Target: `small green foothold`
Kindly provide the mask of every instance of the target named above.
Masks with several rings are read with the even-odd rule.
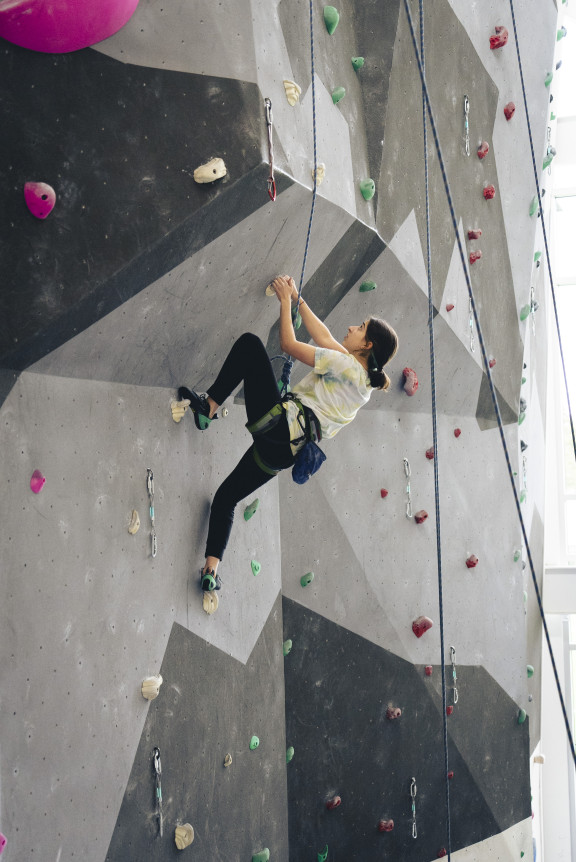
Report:
[[[334,104],[337,104],[340,100],[344,98],[346,91],[344,87],[341,86],[334,89],[332,93],[332,100]]]
[[[254,576],[256,576],[260,573],[261,569],[261,564],[257,561],[252,559],[251,564],[252,572]]]
[[[518,724],[522,724],[525,722],[527,715],[525,710],[521,708],[518,713]]]
[[[264,849],[256,854],[252,858],[252,862],[269,862],[270,856],[270,852],[268,848],[264,848]]]
[[[523,597],[524,603],[527,603],[528,595],[526,591],[523,592]]]
[[[526,491],[527,490],[523,489],[520,494],[520,502],[522,503],[526,501],[527,495]]]
[[[290,763],[294,756],[294,747],[291,746],[287,748],[286,753],[286,764]]]
[[[559,41],[563,38],[567,36],[567,30],[565,26],[562,26],[557,32],[557,41]]]
[[[327,30],[330,35],[332,35],[337,27],[339,22],[339,14],[335,7],[331,6],[324,6],[324,19]]]
[[[555,155],[552,153],[550,153],[545,156],[543,163],[543,166],[542,170],[546,170],[551,164]]]
[[[250,746],[250,750],[254,750],[258,748],[260,743],[260,741],[258,737],[257,736],[253,736],[250,741],[249,748]]]
[[[313,580],[314,578],[314,573],[312,572],[308,572],[308,573],[302,576],[300,580],[301,586],[304,587],[308,586]]]
[[[244,511],[244,518],[246,522],[254,515],[258,508],[259,504],[259,500],[257,497],[253,502],[246,507]]]
[[[534,262],[538,261],[541,257],[542,252],[540,251],[536,251],[534,254]]]
[[[528,317],[530,313],[531,308],[530,304],[527,304],[522,307],[520,311],[520,319],[521,321],[525,321]]]
[[[287,639],[283,644],[283,654],[285,658],[290,652],[292,648],[293,643],[291,639]]]
[[[377,286],[375,282],[370,280],[362,282],[359,288],[359,292],[368,292],[374,290]]]
[[[367,177],[367,179],[360,181],[359,185],[361,193],[365,200],[368,201],[372,199],[375,193],[375,183],[373,179]]]
[[[325,850],[321,852],[318,852],[317,857],[318,862],[326,862],[326,860],[328,856],[328,845],[326,845]]]
[[[526,377],[522,377],[521,383],[522,385],[526,383],[527,382],[527,378]]]
[[[532,678],[534,674],[534,667],[531,665],[527,665],[527,676],[528,678]]]
[[[520,856],[522,859],[524,856],[524,851],[521,851]]]
[[[518,425],[520,426],[525,420],[526,416],[526,412],[521,412],[518,419]]]
[[[550,116],[550,120],[553,121],[556,119],[556,116],[554,112],[551,112]]]
[[[532,216],[537,212],[538,208],[538,195],[534,195],[534,196],[531,201],[529,209],[529,215]]]
[[[545,80],[545,86],[548,87],[549,87],[553,79],[553,73],[551,72],[549,72],[546,77]]]
[[[514,562],[518,562],[521,556],[521,551],[517,549],[514,553]]]
[[[352,63],[353,68],[357,71],[363,67],[365,63],[365,59],[362,57],[352,57],[351,61]]]

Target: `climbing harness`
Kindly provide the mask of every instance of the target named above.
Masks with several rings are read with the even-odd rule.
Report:
[[[456,662],[456,651],[454,646],[450,646],[450,652],[452,667],[453,689],[453,703],[456,704],[458,703],[459,695],[457,685]]]
[[[162,771],[160,753],[160,751],[156,746],[153,750],[153,760],[155,776],[156,815],[158,820],[159,836],[163,838],[163,821],[162,800],[161,777]]]
[[[412,836],[414,839],[417,838],[416,811],[416,800],[417,790],[416,779],[412,776],[410,792],[412,803],[411,802],[412,820]]]
[[[284,405],[289,401],[293,401],[298,409],[298,421],[303,435],[290,442],[294,444],[303,444],[297,453],[292,472],[293,480],[299,484],[303,484],[317,471],[327,458],[320,448],[315,444],[322,439],[320,422],[313,411],[289,393],[254,423],[247,423],[246,427],[255,439],[262,436],[276,426],[285,410]],[[265,462],[258,450],[256,440],[252,449],[254,458],[258,466],[269,475],[274,476],[281,471],[272,467]]]
[[[147,488],[150,507],[149,507],[151,523],[151,556],[155,559],[157,552],[157,541],[155,529],[154,495],[154,479],[152,470],[148,467],[147,472]]]
[[[405,475],[407,479],[406,492],[407,496],[406,507],[406,517],[410,519],[413,517],[412,508],[410,479],[411,475],[411,470],[409,462],[407,458],[404,458],[403,461],[404,465],[404,469]]]
[[[466,94],[464,97],[464,125],[465,145],[466,155],[469,156],[470,154],[470,147],[469,124],[469,99]]]
[[[270,171],[267,183],[269,196],[272,201],[276,201],[276,187],[274,175],[273,143],[272,134],[273,119],[272,114],[272,104],[270,98],[265,98],[264,102],[265,106],[268,141],[269,165],[269,169]]]

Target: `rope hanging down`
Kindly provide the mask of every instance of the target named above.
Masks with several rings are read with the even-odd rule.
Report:
[[[485,370],[507,467],[517,512],[526,549],[531,574],[554,675],[573,761],[576,767],[576,752],[554,657],[531,552],[514,477],[507,444],[504,435],[502,419],[494,386],[469,274],[467,269],[465,255],[460,236],[444,160],[432,111],[423,68],[415,35],[413,20],[407,0],[403,1],[409,25],[415,55],[421,80],[429,119],[442,176],[459,253],[471,303]]]
[[[439,628],[442,674],[442,711],[446,815],[447,849],[448,861],[451,857],[451,824],[450,805],[447,712],[447,695],[446,690],[443,595],[440,511],[439,473],[439,454],[437,424],[434,332],[434,310],[432,296],[431,250],[429,189],[428,150],[427,117],[425,93],[424,89],[425,69],[424,34],[424,19],[423,0],[419,0],[420,40],[420,51],[423,77],[422,88],[423,136],[424,146],[425,200],[427,267],[429,348],[430,356],[432,425],[433,431],[435,512],[436,526],[436,545],[439,615]]]

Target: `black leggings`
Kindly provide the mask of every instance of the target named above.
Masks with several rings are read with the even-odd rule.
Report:
[[[273,368],[262,341],[252,333],[244,333],[233,345],[214,383],[208,390],[208,395],[218,404],[222,404],[240,383],[244,382],[244,395],[248,423],[254,423],[281,400]],[[274,477],[264,471],[256,464],[252,445],[231,473],[219,487],[212,502],[205,556],[213,556],[222,559],[231,532],[236,504]],[[285,412],[275,427],[264,435],[258,437],[257,450],[265,464],[277,470],[288,468],[295,462],[291,449],[288,423]]]

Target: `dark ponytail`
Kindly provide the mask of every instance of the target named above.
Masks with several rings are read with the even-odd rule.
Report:
[[[386,390],[390,387],[390,379],[383,368],[394,356],[398,348],[398,336],[392,327],[385,321],[379,318],[370,317],[367,326],[365,340],[372,343],[372,347],[368,355],[368,373],[371,387]]]

